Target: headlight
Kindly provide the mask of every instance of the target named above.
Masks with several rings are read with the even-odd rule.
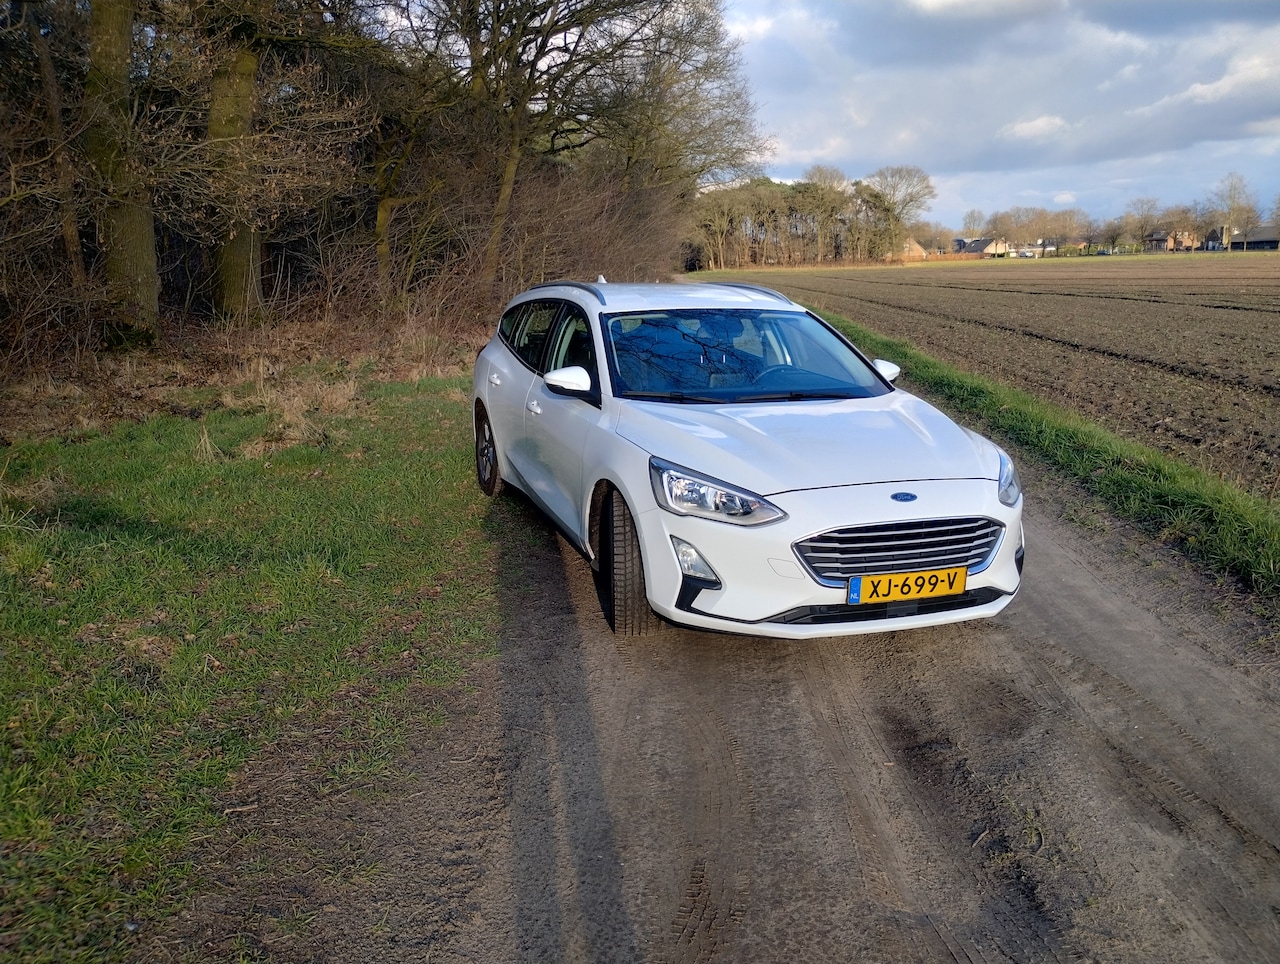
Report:
[[[1015,506],[1022,492],[1020,480],[1017,470],[1009,456],[1002,450],[1000,450],[1000,471],[998,487],[998,497],[1002,504],[1010,507]]]
[[[712,478],[701,476],[675,465],[656,458],[650,458],[650,480],[655,497],[660,507],[677,514],[695,516],[745,526],[759,525],[787,518],[785,513],[761,497]]]

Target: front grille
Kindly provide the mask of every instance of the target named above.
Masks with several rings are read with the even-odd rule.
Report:
[[[974,517],[889,523],[832,530],[795,543],[797,554],[820,583],[831,586],[846,584],[850,578],[863,575],[961,567],[975,573],[987,564],[999,543],[1004,527],[992,519]]]

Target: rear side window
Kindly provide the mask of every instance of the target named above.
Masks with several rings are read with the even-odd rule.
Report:
[[[503,315],[499,328],[501,338],[524,363],[535,371],[541,371],[539,365],[548,335],[562,307],[559,301],[532,301],[515,306]]]
[[[513,345],[515,334],[520,322],[527,313],[529,306],[527,302],[513,307],[505,312],[500,322],[499,331],[501,339],[509,346]]]

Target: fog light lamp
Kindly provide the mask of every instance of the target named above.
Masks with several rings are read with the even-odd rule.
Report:
[[[671,538],[674,550],[682,571],[687,576],[714,583],[718,585],[720,581],[717,575],[710,565],[703,559],[697,549],[693,545],[673,535]]]

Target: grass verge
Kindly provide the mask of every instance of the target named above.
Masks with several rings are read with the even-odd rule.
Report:
[[[1015,389],[952,368],[901,342],[883,337],[840,316],[819,312],[853,339],[865,353],[901,364],[911,381],[953,411],[977,416],[996,434],[1003,436],[1080,482],[1116,512],[1262,595],[1280,597],[1280,512],[1276,507],[1219,479],[1150,448],[1118,437],[1062,408]]]
[[[0,458],[0,960],[73,962],[127,960],[137,931],[172,910],[192,886],[193,868],[183,862],[193,842],[225,818],[217,799],[237,769],[278,738],[307,745],[306,771],[321,791],[374,792],[394,784],[393,759],[415,728],[440,724],[439,695],[493,650],[498,607],[483,505],[473,481],[466,386],[461,380],[363,388],[342,413],[278,415],[249,397],[194,421],[166,416],[69,441],[19,442]]]

